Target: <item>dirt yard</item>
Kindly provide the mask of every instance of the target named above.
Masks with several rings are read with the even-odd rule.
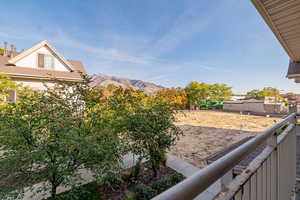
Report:
[[[274,118],[258,116],[246,115],[231,113],[212,111],[200,111],[198,112],[186,112],[177,114],[177,125],[183,130],[184,134],[177,143],[171,150],[171,153],[184,160],[200,168],[205,166],[203,162],[204,159],[213,154],[223,150],[227,147],[237,142],[246,137],[258,135],[260,132],[265,130],[281,120],[280,118]]]

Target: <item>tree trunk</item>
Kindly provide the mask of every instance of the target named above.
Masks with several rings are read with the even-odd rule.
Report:
[[[51,195],[52,198],[54,199],[56,195],[56,191],[57,187],[55,184],[52,184]]]

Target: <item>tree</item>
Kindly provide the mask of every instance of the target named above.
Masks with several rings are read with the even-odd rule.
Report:
[[[140,156],[139,162],[143,159],[149,160],[151,164],[155,177],[160,166],[166,164],[166,155],[167,151],[175,142],[182,133],[180,129],[174,125],[175,118],[174,116],[174,112],[171,107],[166,104],[162,99],[155,98],[152,105],[147,107],[139,106],[135,108],[134,112],[129,113],[126,118],[126,135],[129,139],[130,144],[132,152]]]
[[[261,90],[255,89],[248,92],[247,91],[246,98],[251,99],[249,98],[261,100],[265,98],[264,97],[268,96],[273,97],[279,98],[280,94],[279,90],[275,88],[269,87],[265,87],[265,88]]]
[[[262,91],[255,89],[253,90],[252,90],[246,93],[246,98],[249,99],[263,99],[264,97],[264,95]]]
[[[230,98],[233,94],[231,88],[225,84],[213,84],[199,83],[194,81],[187,85],[185,89],[186,93],[187,93],[188,101],[190,106],[195,105],[199,105],[205,101],[207,100],[216,101],[222,101],[230,99]]]
[[[156,95],[157,96],[170,104],[175,110],[182,109],[186,109],[187,107],[188,101],[186,91],[180,88],[167,88],[165,89],[159,90]]]
[[[209,94],[209,85],[205,83],[200,83],[193,81],[186,86],[185,90],[187,94],[188,99],[188,103],[190,107],[194,105],[200,105],[202,101],[206,100],[208,98]]]
[[[79,169],[90,169],[97,181],[102,182],[118,171],[122,156],[123,150],[119,137],[107,128],[105,122],[105,117],[101,111],[95,112],[96,108],[101,102],[102,96],[89,87],[89,79],[85,78],[84,82],[76,83],[68,83],[60,82],[52,88],[48,88],[46,92],[29,92],[20,91],[17,103],[4,107],[0,112],[0,147],[3,153],[0,158],[0,198],[9,196],[13,196],[22,191],[22,188],[26,186],[31,187],[34,183],[45,181],[51,185],[51,189],[45,186],[41,186],[40,190],[51,192],[52,197],[56,197],[56,190],[58,186],[69,186],[76,185],[80,179]]]
[[[4,74],[0,74],[0,105],[4,105],[5,101],[6,101],[6,97],[9,96],[9,91],[13,90],[17,90],[18,89],[18,85],[13,81],[11,80],[9,76]]]
[[[139,157],[138,161],[131,174],[136,177],[139,172],[141,160],[144,159],[149,160],[155,175],[160,165],[162,165],[166,160],[166,151],[173,145],[180,134],[182,134],[181,130],[174,125],[175,118],[174,116],[173,105],[171,105],[164,99],[159,96],[153,96],[145,94],[144,92],[135,90],[131,88],[126,89],[119,87],[100,105],[106,108],[100,110],[107,110],[106,124],[111,124],[112,121],[115,124],[109,125],[114,132],[119,133],[125,144],[128,144],[127,151],[133,153]]]
[[[209,86],[209,99],[213,101],[220,101],[229,100],[230,98],[233,94],[231,89],[233,89],[225,84],[216,84],[218,83],[210,85]]]
[[[266,87],[262,90],[263,96],[267,96],[276,97],[280,96],[280,91],[278,89],[270,87]]]

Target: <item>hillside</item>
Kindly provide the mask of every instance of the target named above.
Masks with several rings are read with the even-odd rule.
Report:
[[[99,73],[92,75],[92,79],[93,81],[92,86],[105,86],[110,85],[112,84],[117,86],[121,86],[125,88],[131,87],[136,89],[144,91],[146,93],[151,93],[155,92],[160,89],[164,88],[162,86],[147,82],[140,80],[131,80],[126,78],[111,76]]]

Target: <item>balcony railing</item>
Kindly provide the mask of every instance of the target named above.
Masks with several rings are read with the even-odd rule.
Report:
[[[250,153],[256,149],[262,143],[266,142],[267,146],[262,153],[253,160],[242,173],[233,179],[214,199],[231,200],[288,200],[293,196],[295,191],[296,175],[296,119],[297,115],[294,108],[292,108],[294,112],[272,127],[211,164],[194,175],[190,177],[154,198],[152,200],[186,200],[193,199],[199,195],[215,182],[236,166],[242,160]],[[276,134],[276,131],[287,125],[287,128],[280,134]]]

